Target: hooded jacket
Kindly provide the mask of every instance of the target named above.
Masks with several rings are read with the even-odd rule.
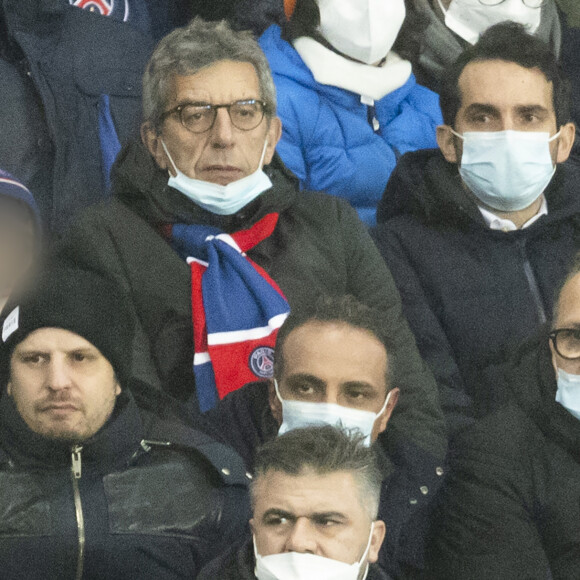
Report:
[[[168,172],[160,169],[142,144],[134,142],[122,151],[113,170],[114,199],[111,203],[91,208],[71,229],[56,251],[56,261],[94,271],[115,279],[128,295],[136,327],[136,336],[133,347],[133,375],[197,407],[192,367],[193,355],[190,269],[160,233],[160,227],[175,222],[215,226],[228,233],[249,227],[268,213],[279,212],[278,223],[272,235],[248,252],[248,256],[268,273],[280,287],[293,309],[312,303],[322,294],[336,295],[351,294],[362,302],[384,312],[391,327],[395,343],[395,355],[399,357],[397,384],[401,391],[397,409],[405,410],[392,418],[393,438],[408,438],[440,458],[446,448],[444,426],[433,379],[417,352],[412,335],[402,313],[399,295],[388,270],[355,212],[343,201],[323,194],[298,192],[295,178],[277,161],[265,168],[274,186],[234,215],[220,216],[203,210],[184,195],[168,186]]]
[[[442,123],[437,95],[418,85],[410,71],[410,64],[393,54],[392,76],[401,77],[390,89],[377,90],[381,96],[363,104],[360,94],[335,85],[330,78],[324,84],[318,81],[292,44],[282,39],[280,27],[273,25],[262,34],[259,42],[269,61],[277,91],[278,103],[278,114],[282,121],[283,131],[277,150],[286,166],[297,175],[303,188],[322,191],[347,199],[359,213],[359,217],[367,224],[374,224],[376,207],[399,156],[408,151],[435,146],[435,127]],[[333,59],[339,59],[341,66],[349,66],[349,72],[339,76],[362,88],[370,83],[363,83],[365,72],[377,73],[380,69],[350,62],[309,39],[312,48],[321,49],[326,56],[314,56],[319,66],[332,76],[337,67]],[[332,58],[333,62],[323,63],[323,58]],[[373,130],[373,121],[378,128]]]
[[[441,80],[445,71],[470,44],[445,25],[445,17],[439,5],[437,0],[410,0],[411,7],[426,22],[426,27],[423,33],[422,49],[418,60],[414,65],[414,71],[419,82],[433,90],[439,92]],[[539,28],[534,35],[550,44],[556,56],[560,55],[561,39],[560,21],[556,5],[554,0],[549,0],[543,5]]]
[[[571,261],[580,247],[580,199],[577,194],[580,167],[571,161],[559,165],[545,192],[549,212],[527,228],[509,232],[489,230],[475,202],[465,191],[456,165],[446,162],[438,149],[411,153],[404,157],[389,184],[378,214],[382,219],[391,218],[377,229],[377,244],[394,277],[402,297],[404,312],[416,337],[420,353],[432,368],[440,386],[444,410],[452,421],[466,415],[471,404],[478,416],[498,408],[504,397],[503,384],[495,379],[507,359],[509,350],[534,334],[541,324],[551,317],[554,295],[567,273]]]
[[[21,418],[10,396],[2,396],[0,400],[0,556],[2,580],[130,579],[193,579],[204,564],[227,548],[245,531],[249,514],[246,472],[242,461],[232,450],[176,421],[160,417],[138,407],[127,390],[119,396],[112,416],[94,436],[79,445],[50,440],[31,431]]]
[[[254,573],[255,565],[255,559],[253,546],[253,542],[250,540],[242,547],[237,550],[229,552],[217,558],[203,569],[198,577],[198,580],[213,580],[218,578],[221,580],[257,580]],[[386,574],[377,564],[370,564],[365,580],[390,580]]]
[[[503,386],[510,391],[512,400],[500,409],[460,435],[454,447],[448,479],[444,488],[442,505],[434,521],[429,578],[451,580],[511,580],[515,578],[534,580],[576,580],[580,575],[580,422],[555,400],[557,387],[546,332],[526,345],[516,354]]]

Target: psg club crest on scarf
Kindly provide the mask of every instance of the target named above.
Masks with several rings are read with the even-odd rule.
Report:
[[[127,21],[129,14],[129,0],[68,0],[71,5],[97,13],[103,16],[110,16],[118,20]]]
[[[250,356],[249,362],[249,366],[253,373],[259,378],[270,378],[273,376],[274,354],[274,349],[267,346],[262,346],[253,350]]]

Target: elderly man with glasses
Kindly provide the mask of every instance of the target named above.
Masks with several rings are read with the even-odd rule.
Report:
[[[512,401],[458,437],[439,511],[436,515],[430,551],[431,569],[429,578],[472,580],[479,579],[510,580],[521,578],[528,580],[577,580],[580,576],[580,254],[558,295],[551,331],[544,331],[535,339],[522,346],[507,372],[504,388],[511,390]]]
[[[129,143],[118,157],[113,172],[113,199],[110,204],[92,208],[72,229],[56,252],[58,261],[94,270],[117,280],[129,297],[138,332],[133,348],[132,375],[165,390],[188,404],[192,412],[210,410],[220,398],[249,382],[271,378],[276,333],[289,312],[313,303],[319,295],[354,295],[360,302],[384,312],[394,340],[394,350],[403,370],[397,378],[402,411],[394,418],[390,446],[412,443],[439,460],[445,449],[444,427],[433,378],[420,359],[391,276],[355,211],[343,200],[317,193],[299,191],[296,179],[274,155],[282,124],[276,116],[276,93],[265,55],[249,33],[232,31],[227,24],[196,20],[186,27],[175,30],[159,43],[149,62],[143,80],[143,122],[140,142]]]

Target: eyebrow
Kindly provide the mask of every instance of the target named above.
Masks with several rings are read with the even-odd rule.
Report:
[[[546,115],[550,113],[549,109],[543,106],[535,104],[537,105],[521,105],[516,108],[517,112],[521,114],[531,113],[540,115],[541,114]]]
[[[285,518],[291,520],[295,520],[299,517],[306,517],[314,521],[326,519],[336,519],[342,521],[347,521],[348,517],[343,513],[335,511],[319,512],[315,512],[302,516],[298,516],[295,514],[279,508],[271,508],[266,510],[262,516],[263,520],[271,516],[276,516]]]
[[[289,375],[286,380],[288,384],[292,385],[293,382],[306,381],[315,385],[320,388],[325,388],[326,382],[314,375],[307,373],[297,373]]]

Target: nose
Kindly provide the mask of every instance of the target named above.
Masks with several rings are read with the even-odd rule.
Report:
[[[309,553],[316,554],[317,548],[316,535],[316,531],[308,518],[304,517],[299,517],[296,521],[286,541],[285,550],[287,552]]]
[[[217,148],[229,147],[232,143],[234,130],[228,111],[224,108],[218,108],[215,121],[211,131],[212,145]]]
[[[69,371],[65,360],[53,356],[50,360],[47,366],[46,384],[47,388],[53,391],[60,391],[69,388],[71,383],[70,378]]]

